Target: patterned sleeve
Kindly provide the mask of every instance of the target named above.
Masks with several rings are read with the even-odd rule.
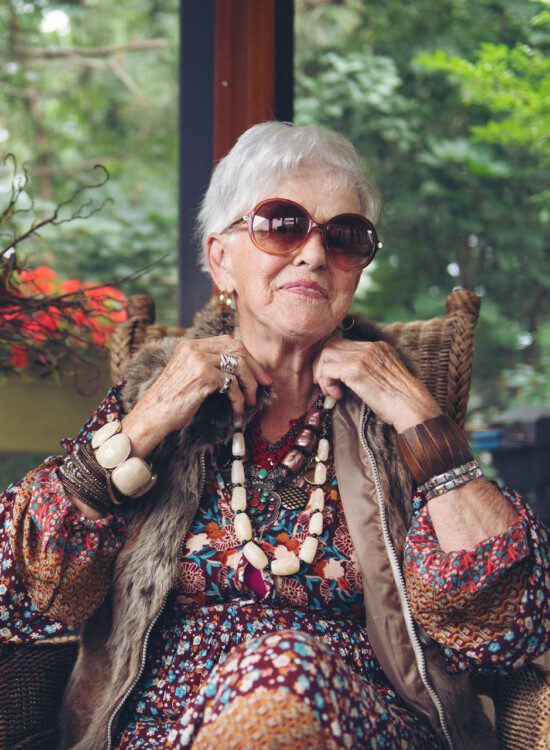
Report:
[[[17,483],[10,485],[0,497],[0,546],[2,553],[2,566],[0,570],[0,643],[21,643],[63,633],[90,617],[103,601],[109,587],[111,563],[122,547],[125,534],[125,524],[121,513],[112,513],[95,520],[89,519],[76,508],[60,482],[56,471],[64,457],[51,457]],[[120,386],[114,386],[75,439],[61,441],[68,453],[78,444],[91,440],[91,432],[122,414]]]
[[[519,495],[506,489],[502,493],[514,504],[519,516],[505,532],[482,541],[475,549],[443,552],[438,544],[427,506],[419,495],[415,497],[412,523],[405,545],[404,570],[408,594],[415,619],[444,652],[449,671],[508,672],[539,656],[550,647],[550,556],[548,531]]]

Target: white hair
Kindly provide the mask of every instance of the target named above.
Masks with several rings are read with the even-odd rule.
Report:
[[[220,232],[244,215],[275,189],[279,183],[301,172],[322,171],[331,190],[355,189],[358,195],[362,213],[372,220],[376,220],[380,205],[379,191],[367,176],[356,149],[346,138],[336,132],[314,125],[300,126],[282,122],[271,121],[255,125],[244,132],[226,156],[222,158],[213,171],[209,186],[202,201],[197,218],[197,237],[200,243],[200,265],[205,272],[209,273],[206,257],[206,239],[210,234]]]

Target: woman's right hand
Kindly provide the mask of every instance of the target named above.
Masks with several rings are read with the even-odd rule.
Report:
[[[228,335],[209,338],[188,340],[183,339],[179,342],[173,355],[158,378],[123,420],[123,431],[130,439],[132,446],[132,455],[144,458],[170,433],[188,424],[206,398],[223,386],[226,376],[220,369],[220,354],[235,354],[238,360],[232,383],[227,393],[232,405],[235,416],[242,416],[246,405],[255,405],[258,384],[270,385],[272,380],[241,342]]]

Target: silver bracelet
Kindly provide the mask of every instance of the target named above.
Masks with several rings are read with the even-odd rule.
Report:
[[[443,473],[434,476],[418,487],[418,491],[425,492],[434,489],[439,485],[441,485],[448,481],[452,480],[479,467],[479,466],[476,460],[471,460],[471,461],[451,469]]]
[[[483,476],[483,472],[477,465],[477,467],[468,472],[466,472],[442,484],[438,484],[435,488],[427,492],[425,496],[427,501],[440,496],[453,489],[460,487],[477,478]]]

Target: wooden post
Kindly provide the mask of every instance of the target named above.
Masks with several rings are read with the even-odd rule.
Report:
[[[196,211],[214,163],[227,153],[241,133],[252,125],[270,119],[293,120],[293,30],[294,0],[181,0],[180,188],[180,238],[179,325],[189,325],[194,312],[206,302],[210,291],[209,282],[196,266],[197,250],[192,233]]]
[[[293,91],[292,83],[293,47],[293,0],[216,0],[216,23],[214,102],[214,160],[218,160],[229,150],[241,133],[254,124],[273,119],[291,119]],[[286,90],[281,90],[283,81]]]

